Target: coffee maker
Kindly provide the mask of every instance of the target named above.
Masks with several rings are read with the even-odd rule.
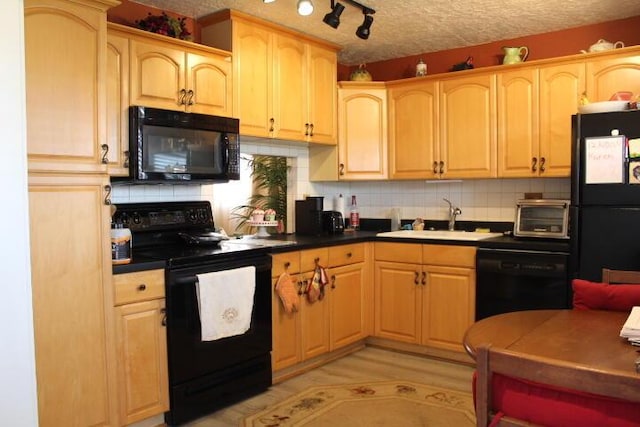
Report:
[[[320,235],[323,231],[323,197],[319,196],[308,196],[303,200],[295,200],[295,224],[296,234],[305,235]]]

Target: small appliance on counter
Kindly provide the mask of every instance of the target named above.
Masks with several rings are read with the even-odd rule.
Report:
[[[517,201],[516,208],[516,216],[514,226],[514,236],[519,237],[569,239],[569,213],[570,201],[561,199],[526,199]]]
[[[323,210],[324,198],[320,196],[314,197],[308,196],[303,200],[295,200],[295,226],[296,234],[305,235],[318,235],[322,234],[323,228]]]
[[[343,234],[344,230],[344,219],[341,213],[337,211],[323,211],[322,214],[323,222],[323,232],[330,235],[339,234]]]

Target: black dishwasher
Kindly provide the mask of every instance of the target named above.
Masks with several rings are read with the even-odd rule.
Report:
[[[559,309],[571,307],[568,273],[568,252],[560,252],[506,249],[478,248],[476,258],[476,320],[507,312],[538,309]]]

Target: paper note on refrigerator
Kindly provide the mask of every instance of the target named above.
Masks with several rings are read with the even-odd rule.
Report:
[[[625,136],[611,136],[609,137],[603,137],[585,138],[585,184],[624,183],[625,175],[624,165],[625,165]]]

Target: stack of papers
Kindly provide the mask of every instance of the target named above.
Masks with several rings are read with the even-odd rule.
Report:
[[[631,344],[640,346],[640,306],[634,306],[629,316],[623,326],[620,332],[620,336],[628,339]]]

